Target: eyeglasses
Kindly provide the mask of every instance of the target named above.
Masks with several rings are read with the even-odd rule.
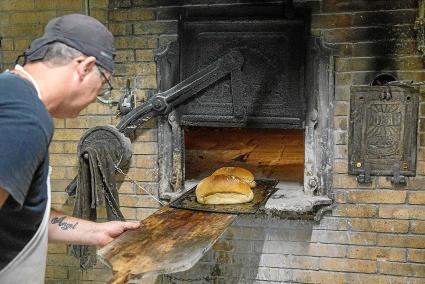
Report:
[[[100,65],[96,64],[98,70],[101,75],[104,79],[107,84],[103,86],[98,95],[98,97],[108,97],[110,96],[113,89],[113,88],[110,81],[108,79],[105,74],[102,70],[103,69]]]

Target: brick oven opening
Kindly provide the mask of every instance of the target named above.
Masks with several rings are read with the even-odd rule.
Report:
[[[272,178],[281,181],[286,181],[303,183],[304,173],[304,131],[297,129],[272,129],[238,128],[187,127],[184,129],[185,161],[185,180],[199,180],[211,174],[214,170],[224,166],[234,166],[246,168],[252,172],[257,179]]]

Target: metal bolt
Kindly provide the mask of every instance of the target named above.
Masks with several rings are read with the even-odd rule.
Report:
[[[174,115],[172,114],[170,114],[168,118],[169,122],[173,123],[176,119]]]
[[[362,163],[361,162],[357,162],[356,165],[357,169],[358,168],[362,167]]]
[[[161,102],[159,101],[154,101],[154,107],[158,109],[159,108],[161,107]]]
[[[308,185],[311,187],[309,188],[316,189],[318,187],[318,183],[316,178],[312,177],[314,178],[310,178],[308,182]]]

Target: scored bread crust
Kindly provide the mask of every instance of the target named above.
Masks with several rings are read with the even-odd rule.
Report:
[[[250,187],[255,187],[256,185],[255,181],[254,180],[254,176],[250,171],[240,167],[221,167],[211,174],[214,175],[230,175],[238,177],[242,179],[250,185]]]
[[[200,181],[195,191],[196,196],[199,203],[206,204],[233,204],[249,202],[253,199],[253,193],[248,183],[239,178],[235,176],[225,175],[212,175]]]

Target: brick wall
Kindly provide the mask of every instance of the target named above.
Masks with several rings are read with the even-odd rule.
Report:
[[[323,35],[327,43],[336,49],[334,140],[335,144],[333,188],[337,205],[333,212],[317,223],[260,216],[241,216],[194,268],[185,272],[162,277],[157,281],[165,283],[185,283],[176,279],[192,279],[209,277],[210,281],[200,280],[196,283],[379,283],[425,283],[425,99],[422,94],[418,137],[417,176],[409,179],[407,187],[393,187],[387,177],[375,177],[371,186],[358,186],[354,176],[347,175],[347,146],[350,85],[367,85],[379,72],[392,72],[400,79],[420,81],[425,79],[421,57],[417,51],[413,26],[417,11],[417,0],[364,1],[358,0],[295,0],[295,5],[311,7],[312,13],[311,33],[315,35]],[[115,98],[121,96],[128,78],[139,102],[144,100],[150,90],[156,89],[156,68],[153,57],[156,49],[176,38],[177,26],[175,10],[160,6],[172,2],[163,0],[140,1],[136,0],[88,0],[90,14],[107,24],[116,37],[117,57],[117,70],[113,80]],[[32,38],[40,34],[45,23],[56,15],[74,12],[85,13],[85,1],[24,0],[20,1],[2,0],[0,4],[0,33],[2,37],[0,59],[1,69],[10,67],[16,56],[24,50]],[[68,213],[72,213],[72,200],[67,198],[64,189],[77,172],[76,146],[81,136],[87,128],[101,124],[116,124],[115,109],[96,103],[91,105],[76,119],[55,120],[56,130],[51,147],[53,206]],[[76,259],[68,255],[66,245],[50,245],[46,279],[46,283],[104,283],[111,277],[110,271],[99,263],[92,272],[80,273]],[[138,131],[131,168],[128,174],[149,190],[157,192],[157,134],[155,121],[151,121]],[[124,216],[129,219],[143,219],[159,207],[138,188],[122,177],[118,177],[120,184],[120,198]],[[207,3],[225,3],[230,1],[192,1],[184,3],[196,6]]]

